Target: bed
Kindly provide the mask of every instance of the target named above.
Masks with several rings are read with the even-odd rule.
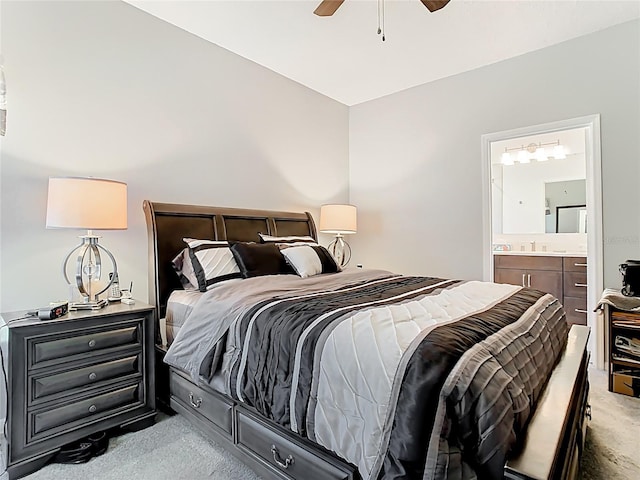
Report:
[[[588,327],[573,326],[568,333],[562,307],[556,299],[539,291],[510,286],[424,277],[403,277],[389,272],[352,270],[300,278],[295,275],[276,275],[224,281],[203,293],[201,300],[179,300],[186,321],[171,322],[173,343],[169,351],[161,343],[160,325],[165,320],[172,292],[184,290],[172,262],[185,247],[184,238],[234,242],[261,242],[261,236],[318,238],[311,214],[143,202],[148,229],[150,274],[148,299],[156,305],[158,353],[166,362],[156,381],[162,400],[267,479],[476,478],[577,478],[588,413]]]

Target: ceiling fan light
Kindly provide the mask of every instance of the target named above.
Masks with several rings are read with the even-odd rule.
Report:
[[[553,150],[553,154],[552,154],[555,159],[566,159],[566,153],[565,149],[563,145],[556,145]]]
[[[517,157],[517,161],[522,164],[526,163],[530,163],[530,159],[529,154],[526,150],[522,150],[518,152]]]
[[[504,165],[514,165],[514,161],[512,157],[508,152],[504,152],[501,157],[501,163]]]
[[[540,147],[536,149],[535,154],[535,158],[540,162],[547,161],[548,159],[545,152],[545,149],[541,147]]]

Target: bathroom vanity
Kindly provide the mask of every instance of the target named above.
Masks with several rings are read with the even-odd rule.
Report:
[[[550,293],[557,297],[565,307],[568,324],[587,325],[587,259],[585,255],[546,252],[538,254],[534,252],[494,252],[494,282],[499,283],[504,283],[528,287]]]

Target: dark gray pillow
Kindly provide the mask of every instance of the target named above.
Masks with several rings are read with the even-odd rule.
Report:
[[[247,278],[266,275],[289,274],[293,273],[291,267],[287,265],[286,261],[276,244],[272,243],[251,243],[238,242],[231,244],[230,249],[237,263],[243,278]]]

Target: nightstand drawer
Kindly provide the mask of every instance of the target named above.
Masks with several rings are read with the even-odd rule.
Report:
[[[33,368],[48,361],[69,357],[74,355],[91,353],[115,347],[133,345],[140,345],[142,336],[139,321],[132,325],[115,329],[96,329],[92,331],[88,329],[70,331],[53,339],[49,337],[29,339],[28,358],[28,365]]]
[[[99,385],[100,383],[134,374],[142,375],[141,353],[125,357],[59,373],[31,377],[30,386],[30,401],[33,402],[37,400],[46,401],[49,397],[62,392],[66,395],[71,395],[76,390],[91,385]]]
[[[85,422],[101,418],[112,413],[113,411],[142,404],[141,385],[139,383],[99,394],[74,402],[67,402],[56,408],[50,408],[29,412],[29,434],[29,442],[75,427],[75,422],[80,421]]]

